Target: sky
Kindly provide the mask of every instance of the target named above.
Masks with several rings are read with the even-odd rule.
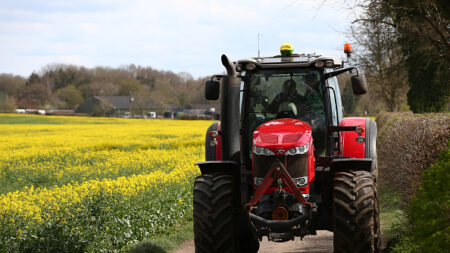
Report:
[[[258,52],[258,33],[260,36],[260,48],[261,56],[272,56],[279,53],[279,49],[282,43],[292,43],[296,53],[313,53],[343,57],[343,46],[347,39],[345,33],[355,16],[355,11],[345,7],[341,1],[304,0],[218,0],[122,0],[0,0],[0,73],[9,73],[27,77],[33,72],[39,73],[46,65],[58,63],[82,66],[90,68],[98,66],[114,68],[131,64],[179,73],[187,72],[196,78],[224,72],[219,56],[226,54],[233,60],[256,56]]]

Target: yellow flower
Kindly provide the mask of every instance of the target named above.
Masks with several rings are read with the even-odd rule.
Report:
[[[40,124],[43,116],[29,116],[30,121],[36,120],[39,124],[0,124],[0,171],[8,167],[9,176],[19,184],[13,191],[0,193],[0,226],[9,226],[20,232],[25,229],[31,229],[37,224],[53,220],[59,220],[68,226],[78,226],[62,217],[76,218],[86,212],[86,207],[80,203],[87,200],[110,199],[111,203],[104,204],[101,208],[108,211],[113,207],[121,205],[117,202],[150,193],[166,194],[165,185],[171,184],[183,188],[190,184],[189,180],[200,172],[194,162],[204,161],[204,141],[205,131],[212,121],[138,120],[79,117],[52,117],[52,120],[60,120],[63,124]],[[14,118],[24,117],[23,115],[1,114],[0,116]],[[28,182],[38,182],[45,178],[45,186],[37,184],[33,185]],[[179,199],[167,204],[182,204],[183,200]]]

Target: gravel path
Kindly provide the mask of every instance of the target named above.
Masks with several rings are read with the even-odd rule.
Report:
[[[267,237],[264,237],[261,243],[259,253],[271,253],[275,252],[280,253],[326,253],[333,252],[333,233],[326,231],[317,231],[317,235],[313,236],[307,236],[301,240],[297,238],[293,241],[283,242],[285,243],[279,243],[271,242],[267,241]],[[176,250],[171,253],[194,253],[195,249],[193,239],[184,243]]]

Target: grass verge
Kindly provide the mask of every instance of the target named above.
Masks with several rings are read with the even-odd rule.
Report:
[[[166,253],[171,251],[175,249],[180,246],[184,242],[193,239],[194,236],[193,231],[193,220],[188,220],[184,222],[175,225],[162,234],[157,235],[149,239],[142,242],[136,244],[128,245],[122,248],[120,252],[123,253]]]
[[[380,219],[382,231],[383,244],[383,248],[389,249],[399,241],[402,233],[406,232],[405,226],[407,221],[405,213],[402,209],[402,195],[400,192],[390,188],[384,187],[385,188],[380,188],[379,193],[380,215]]]

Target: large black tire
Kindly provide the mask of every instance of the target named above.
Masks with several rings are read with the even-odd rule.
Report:
[[[232,176],[226,175],[219,175],[203,175],[196,177],[194,185],[194,208],[193,212],[194,220],[194,234],[195,248],[197,253],[203,252],[207,253],[222,252],[257,252],[259,248],[259,242],[253,235],[250,230],[248,217],[241,215],[236,215],[233,211],[233,193]]]
[[[348,172],[339,172],[334,175],[333,184],[333,212],[334,252],[351,253],[370,253],[379,252],[379,236],[376,231],[379,227],[377,195],[376,184],[371,173],[364,171],[352,171]]]
[[[216,147],[212,147],[210,144],[213,139],[210,135],[209,136],[210,131],[217,131],[218,126],[219,122],[218,124],[217,122],[210,125],[206,132],[205,141],[205,159],[206,161],[210,161],[217,160],[216,157]]]

